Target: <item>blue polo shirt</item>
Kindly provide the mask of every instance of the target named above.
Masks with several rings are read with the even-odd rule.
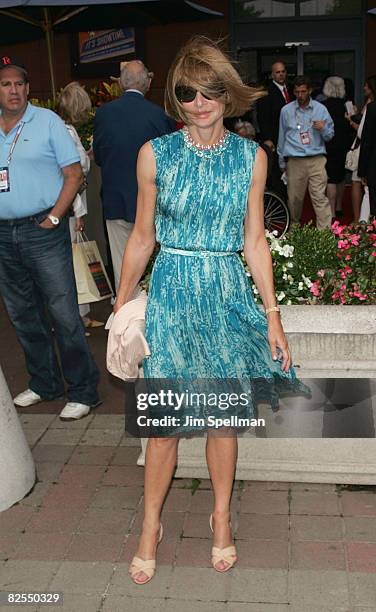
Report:
[[[7,166],[7,159],[20,123],[24,122],[23,128],[17,141],[9,167],[10,187],[10,192],[0,192],[0,219],[14,219],[36,214],[54,205],[61,191],[64,180],[61,169],[80,160],[75,144],[63,121],[52,111],[34,106],[28,103],[25,113],[19,123],[7,134],[0,129],[0,167]]]
[[[334,123],[326,107],[322,104],[310,98],[308,106],[302,109],[296,100],[284,106],[281,111],[280,118],[278,143],[277,150],[279,157],[279,164],[282,170],[286,167],[285,157],[301,157],[321,155],[326,155],[326,149],[325,143],[332,139],[334,135]],[[325,126],[320,130],[314,129],[312,123],[316,120],[325,120]],[[303,144],[301,138],[301,133],[308,133],[309,143]]]

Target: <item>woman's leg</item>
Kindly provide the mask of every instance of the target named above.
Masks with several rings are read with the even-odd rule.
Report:
[[[342,202],[345,186],[345,182],[343,179],[343,181],[337,184],[336,187],[336,196],[335,209],[335,213],[338,213],[338,211],[342,211]]]
[[[360,213],[360,209],[363,195],[362,185],[360,181],[352,181],[352,201],[353,213],[355,222],[358,222]]]
[[[144,560],[155,559],[159,532],[160,528],[160,516],[163,503],[169,488],[176,465],[178,438],[152,438],[148,440],[145,461],[144,490],[144,516],[142,532],[136,556]],[[136,581],[141,583],[149,579],[144,572],[140,571],[135,576]]]
[[[236,464],[237,456],[237,437],[222,437],[208,434],[206,449],[206,455],[208,468],[213,487],[214,493],[213,525],[214,533],[213,545],[219,548],[224,548],[233,544],[230,522],[230,504]],[[225,562],[221,561],[218,565],[219,571],[224,569],[229,565]]]

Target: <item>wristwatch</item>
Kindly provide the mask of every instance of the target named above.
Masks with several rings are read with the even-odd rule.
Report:
[[[60,221],[60,218],[56,216],[50,214],[46,216],[51,222],[54,226],[55,226],[59,225]]]

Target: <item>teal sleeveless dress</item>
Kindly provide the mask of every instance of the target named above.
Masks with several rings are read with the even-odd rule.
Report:
[[[213,382],[212,389],[222,381],[243,381],[240,385],[252,383],[252,403],[242,415],[255,416],[257,401],[270,401],[273,409],[277,409],[279,396],[285,391],[299,391],[299,383],[292,368],[286,373],[282,371],[280,361],[273,361],[267,338],[267,318],[255,303],[251,287],[238,253],[244,248],[244,221],[257,148],[258,144],[228,132],[222,148],[200,156],[198,149],[187,146],[181,130],[150,141],[156,160],[156,238],[161,247],[154,264],[150,283],[146,313],[146,327],[145,334],[151,353],[144,361],[144,379],[164,380],[169,382],[203,380]],[[159,432],[160,436],[196,430],[185,425],[182,418],[178,426]],[[192,414],[197,417],[202,416],[206,408],[196,407]],[[165,413],[160,405],[159,415]]]

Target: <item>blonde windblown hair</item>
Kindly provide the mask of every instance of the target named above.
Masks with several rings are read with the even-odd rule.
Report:
[[[90,112],[92,108],[90,97],[82,86],[77,82],[71,82],[61,90],[58,101],[58,112],[61,118],[68,124],[76,126],[86,122],[88,120]]]
[[[178,85],[190,86],[210,97],[220,99],[225,104],[224,117],[238,117],[247,112],[255,101],[266,94],[263,88],[247,86],[243,81],[229,59],[215,42],[205,36],[195,36],[188,41],[178,53],[173,62],[168,73],[165,94],[165,108],[168,115],[178,121],[188,122],[183,107],[176,97],[174,88]]]

